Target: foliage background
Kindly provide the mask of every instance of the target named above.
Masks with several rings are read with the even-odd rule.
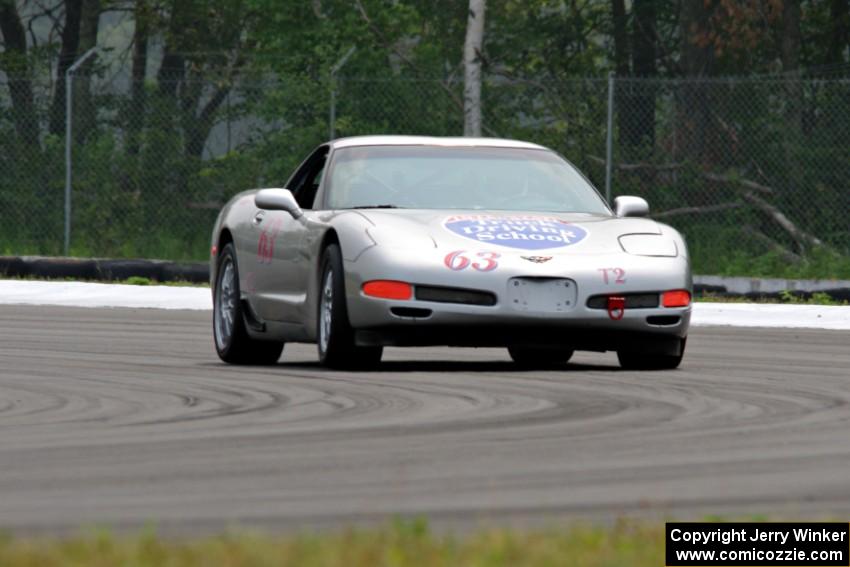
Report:
[[[306,3],[271,0],[47,0],[39,2],[0,0],[0,254],[62,253],[64,166],[64,70],[90,46],[98,53],[74,79],[74,202],[72,255],[203,259],[217,207],[244,188],[282,185],[300,159],[330,135],[329,111],[334,92],[337,136],[382,133],[460,135],[463,129],[462,54],[467,6],[460,0],[312,0]],[[688,238],[697,272],[850,278],[847,211],[850,205],[850,19],[846,0],[489,1],[483,54],[485,134],[534,141],[560,151],[603,187],[609,71],[614,73],[614,194],[640,194],[651,201],[656,218],[680,228]],[[336,77],[330,70],[352,46],[357,49]]]

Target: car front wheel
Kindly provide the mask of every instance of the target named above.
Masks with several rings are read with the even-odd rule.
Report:
[[[345,295],[344,275],[341,251],[338,245],[332,243],[326,249],[322,257],[319,293],[317,326],[318,332],[317,343],[320,362],[327,367],[346,369],[360,369],[375,366],[381,361],[383,347],[363,347],[355,345],[354,332],[349,323]]]

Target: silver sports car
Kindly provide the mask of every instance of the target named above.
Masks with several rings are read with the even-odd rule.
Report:
[[[633,369],[677,368],[683,356],[690,319],[692,282],[686,243],[676,230],[647,218],[648,204],[639,197],[617,197],[613,212],[588,180],[558,153],[532,143],[495,139],[374,136],[341,139],[321,145],[296,170],[284,188],[253,190],[237,194],[222,210],[213,229],[211,252],[214,344],[221,359],[229,363],[264,364],[277,362],[285,342],[316,342],[321,363],[334,367],[361,368],[379,363],[384,346],[425,346],[506,347],[515,363],[528,367],[565,364],[575,350],[616,351],[622,367]]]

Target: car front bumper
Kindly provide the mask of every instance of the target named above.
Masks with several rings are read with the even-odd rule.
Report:
[[[683,257],[642,257],[623,253],[584,255],[575,254],[555,256],[543,263],[534,263],[517,252],[500,254],[497,267],[489,271],[479,271],[470,266],[461,270],[452,270],[445,262],[446,251],[430,250],[412,257],[405,251],[376,247],[362,254],[356,261],[346,263],[346,291],[349,320],[360,344],[489,346],[512,345],[570,345],[587,350],[614,350],[644,342],[677,344],[687,335],[691,312],[690,306],[673,308],[657,307],[626,309],[618,320],[606,310],[587,306],[589,297],[604,295],[617,296],[638,293],[658,293],[678,289],[692,290],[692,283],[687,259]],[[362,290],[364,282],[381,279],[407,282],[415,286],[448,287],[486,292],[495,296],[495,305],[477,305],[419,300],[391,300],[366,296]],[[563,279],[573,281],[575,288],[574,303],[566,310],[522,311],[510,301],[508,287],[514,278]]]

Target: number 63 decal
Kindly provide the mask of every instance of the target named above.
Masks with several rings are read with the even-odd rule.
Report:
[[[469,256],[473,254],[463,250],[459,250],[450,253],[445,256],[444,261],[445,266],[454,271],[461,271],[471,266],[472,269],[483,272],[488,272],[497,268],[498,264],[497,260],[501,254],[494,252],[475,252],[473,256],[481,259],[481,261],[474,261]]]

